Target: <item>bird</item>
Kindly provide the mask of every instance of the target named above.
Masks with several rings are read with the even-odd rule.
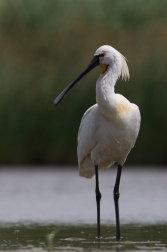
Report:
[[[99,171],[111,167],[115,162],[118,165],[116,178],[113,192],[116,220],[116,239],[118,242],[121,238],[119,208],[119,200],[120,194],[119,189],[122,169],[129,153],[134,146],[139,132],[141,119],[139,107],[135,104],[131,102],[121,94],[115,93],[115,84],[120,77],[125,81],[130,78],[129,71],[126,58],[118,51],[110,45],[103,45],[96,50],[92,60],[81,74],[80,74],[54,99],[54,105],[57,105],[64,97],[71,88],[82,78],[96,66],[100,66],[101,70],[101,73],[96,83],[96,104],[90,107],[84,114],[81,121],[78,134],[78,142],[77,151],[78,157],[79,175],[88,179],[95,177],[95,191],[97,211],[97,238],[101,239],[100,226],[100,202],[102,196],[99,187]]]

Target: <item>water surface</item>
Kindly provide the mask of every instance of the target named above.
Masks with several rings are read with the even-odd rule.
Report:
[[[78,176],[78,172],[77,168],[73,168],[63,169],[65,168],[53,169],[48,167],[44,168],[39,168],[34,170],[27,167],[27,169],[9,169],[5,168],[0,170],[0,222],[25,222],[25,221],[38,223],[70,223],[74,224],[83,223],[93,224],[96,223],[95,181],[94,179],[86,179]],[[137,168],[128,168],[123,168],[120,186],[120,215],[122,223],[150,223],[167,222],[167,169],[155,168],[157,169]],[[115,224],[115,217],[113,197],[113,190],[116,174],[116,166],[114,168],[99,172],[99,180],[102,197],[101,204],[101,221],[104,223],[111,223]]]
[[[96,237],[96,212],[95,189],[95,179],[85,179],[78,176],[77,168],[61,168],[55,169],[49,167],[34,169],[28,167],[15,169],[5,167],[0,169],[0,251],[14,250],[17,251],[23,250],[32,251],[36,250],[73,251],[167,251],[167,198],[166,194],[167,190],[167,170],[160,168],[149,169],[145,167],[139,168],[129,168],[125,167],[123,170],[120,187],[120,209],[121,231],[122,237],[120,242],[115,241],[115,217],[113,197],[113,190],[116,174],[116,167],[99,173],[100,183],[100,189],[102,194],[101,207],[101,232],[102,238],[99,243]]]
[[[122,225],[122,237],[120,242],[117,242],[112,234],[116,231],[114,226],[102,225],[102,230],[103,236],[100,240],[96,239],[96,226],[90,225],[81,225],[75,226],[71,225],[67,226],[53,225],[35,225],[24,226],[0,227],[0,251],[10,250],[14,251],[44,251],[48,250],[57,251],[143,251],[167,251],[167,227],[164,225]]]

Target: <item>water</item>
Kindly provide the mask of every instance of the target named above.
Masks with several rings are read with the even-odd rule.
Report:
[[[99,242],[96,238],[96,226],[90,225],[80,225],[76,226],[70,225],[71,226],[51,225],[35,225],[23,226],[22,225],[9,227],[0,227],[0,251],[10,250],[23,251],[36,251],[40,252],[48,250],[57,251],[107,251],[152,251],[167,251],[167,227],[164,225],[122,225],[122,238],[120,242],[116,241],[113,235],[115,231],[115,227],[107,225],[102,225],[102,230],[103,236]]]
[[[95,181],[82,178],[78,176],[77,168],[69,168],[67,169],[59,168],[55,170],[50,167],[40,168],[34,170],[29,168],[11,169],[5,167],[0,169],[0,251],[14,250],[19,251],[23,250],[30,251],[44,251],[48,250],[61,251],[167,251],[167,198],[166,194],[167,190],[167,170],[160,168],[153,169],[141,168],[124,168],[122,175],[120,189],[120,207],[121,229],[122,238],[120,242],[116,242],[115,237],[115,216],[112,192],[114,186],[116,173],[116,168],[100,172],[100,189],[102,194],[101,207],[101,232],[102,238],[99,243],[96,237],[96,207],[94,187]]]

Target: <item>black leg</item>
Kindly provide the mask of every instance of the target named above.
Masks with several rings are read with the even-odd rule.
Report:
[[[96,182],[95,191],[96,195],[97,211],[97,237],[100,238],[100,206],[101,194],[99,190],[99,184],[98,171],[98,167],[99,166],[95,165],[95,170]]]
[[[119,242],[120,238],[120,228],[119,213],[119,207],[118,202],[120,194],[119,192],[120,178],[121,178],[122,166],[120,165],[118,165],[118,167],[116,179],[114,188],[113,193],[115,206],[116,222],[116,238]]]

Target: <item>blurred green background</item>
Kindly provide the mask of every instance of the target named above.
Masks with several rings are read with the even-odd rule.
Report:
[[[0,7],[0,164],[77,164],[76,148],[77,142],[77,134],[81,118],[85,110],[95,103],[95,83],[101,70],[97,67],[83,79],[76,86],[57,107],[53,107],[53,99],[88,65],[96,49],[103,44],[108,44],[113,46],[127,58],[131,77],[129,82],[123,82],[119,80],[116,86],[116,92],[120,93],[139,106],[142,117],[141,130],[135,146],[127,160],[127,165],[167,165],[167,141],[166,137],[167,125],[167,0],[160,0],[68,0],[0,0]]]

